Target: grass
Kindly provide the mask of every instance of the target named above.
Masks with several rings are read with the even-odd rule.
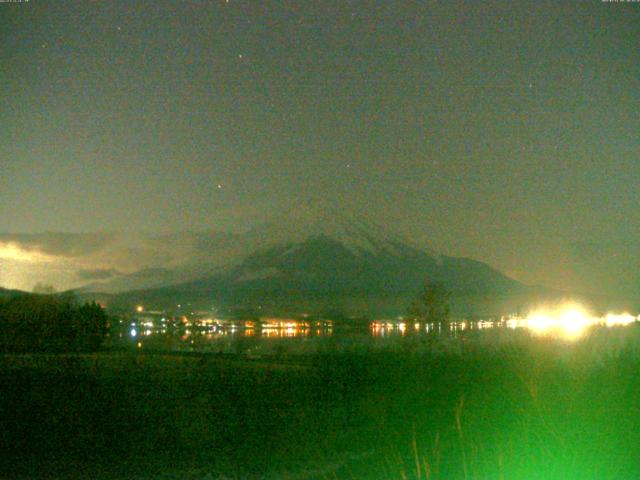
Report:
[[[169,355],[117,352],[88,355],[5,355],[0,358],[0,478],[159,478],[189,478],[212,478],[517,479],[622,479],[640,477],[640,381],[639,328],[625,330],[601,331],[577,345],[523,337],[513,341],[467,342],[449,349],[420,338],[409,339],[392,349],[356,349],[287,359],[285,363],[246,360],[241,357],[206,355]]]

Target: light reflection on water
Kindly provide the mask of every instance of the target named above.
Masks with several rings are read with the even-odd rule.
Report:
[[[596,327],[606,327],[627,326],[640,320],[640,316],[636,317],[626,312],[620,313],[609,313],[599,316],[590,312],[580,304],[568,302],[558,305],[544,307],[531,311],[526,317],[514,316],[503,317],[498,320],[486,320],[449,322],[445,324],[433,323],[376,321],[371,324],[371,331],[373,336],[380,337],[396,334],[403,336],[415,332],[428,334],[436,332],[440,334],[444,333],[455,337],[460,333],[467,331],[503,328],[527,330],[538,336],[548,336],[560,338],[567,340],[577,340]]]
[[[557,337],[567,340],[576,340],[582,337],[591,329],[595,327],[606,327],[627,326],[640,320],[640,316],[636,317],[627,313],[617,314],[610,313],[600,317],[590,314],[582,308],[572,305],[567,305],[556,309],[549,309],[537,310],[524,317],[510,316],[494,321],[483,320],[477,321],[464,321],[443,323],[417,323],[374,321],[370,326],[372,336],[377,337],[394,336],[404,336],[413,332],[427,334],[444,334],[456,337],[462,332],[504,328],[528,330],[536,335]]]
[[[306,321],[283,320],[260,322],[213,323],[191,321],[188,327],[181,323],[169,327],[165,324],[157,326],[147,318],[142,321],[132,322],[112,336],[112,345],[117,346],[132,346],[156,350],[179,351],[208,351],[222,353],[274,353],[274,348],[282,341],[299,343],[315,339],[327,339],[332,337],[334,333],[333,322],[328,320],[310,322]]]
[[[204,320],[168,326],[164,320],[158,325],[148,319],[127,323],[127,327],[112,337],[114,345],[174,351],[208,351],[222,353],[245,353],[259,355],[277,353],[285,350],[294,353],[302,353],[327,346],[375,345],[408,336],[430,338],[473,338],[486,332],[527,331],[536,336],[545,336],[573,341],[581,338],[594,327],[604,327],[626,326],[638,321],[638,317],[626,313],[595,316],[578,305],[566,304],[558,307],[536,310],[524,317],[511,316],[493,320],[462,321],[442,323],[430,322],[422,323],[397,320],[378,320],[363,324],[336,324],[329,320],[312,321],[285,319],[269,319],[260,321],[231,322]]]

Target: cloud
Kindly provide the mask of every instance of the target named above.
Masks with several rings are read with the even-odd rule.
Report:
[[[122,275],[122,272],[114,268],[105,269],[103,268],[97,268],[95,269],[80,269],[77,273],[78,278],[84,281],[107,280]]]
[[[48,263],[54,260],[55,257],[41,253],[42,252],[33,251],[22,248],[20,245],[13,242],[6,242],[0,241],[0,259],[31,263]]]
[[[129,278],[145,279],[156,278],[173,277],[174,273],[171,269],[159,268],[146,268],[136,272],[129,275]]]
[[[94,254],[102,250],[114,241],[114,235],[105,233],[76,233],[46,232],[35,234],[18,234],[0,233],[0,243],[15,245],[19,250],[28,252],[37,253],[49,256],[71,258],[83,257]]]

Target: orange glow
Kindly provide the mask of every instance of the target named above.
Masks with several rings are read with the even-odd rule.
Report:
[[[579,304],[568,303],[559,307],[542,309],[532,312],[523,320],[513,319],[507,320],[507,325],[514,328],[520,326],[528,328],[538,334],[557,334],[569,340],[574,340],[583,336],[591,327],[601,325],[609,327],[618,325],[625,326],[635,322],[637,318],[627,313],[617,314],[610,313],[603,317],[594,316]]]
[[[56,260],[53,256],[39,252],[25,249],[14,243],[10,242],[0,242],[0,258],[10,260],[14,260],[24,262],[50,262]]]

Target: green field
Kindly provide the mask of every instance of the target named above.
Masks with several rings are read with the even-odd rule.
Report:
[[[453,348],[441,348],[437,340],[413,338],[390,350],[355,349],[320,355],[253,360],[240,356],[184,355],[115,352],[61,355],[5,355],[0,357],[0,478],[199,478],[510,479],[627,479],[640,478],[640,353],[637,347],[640,327],[600,331],[577,345],[526,337],[492,344],[465,342]]]

